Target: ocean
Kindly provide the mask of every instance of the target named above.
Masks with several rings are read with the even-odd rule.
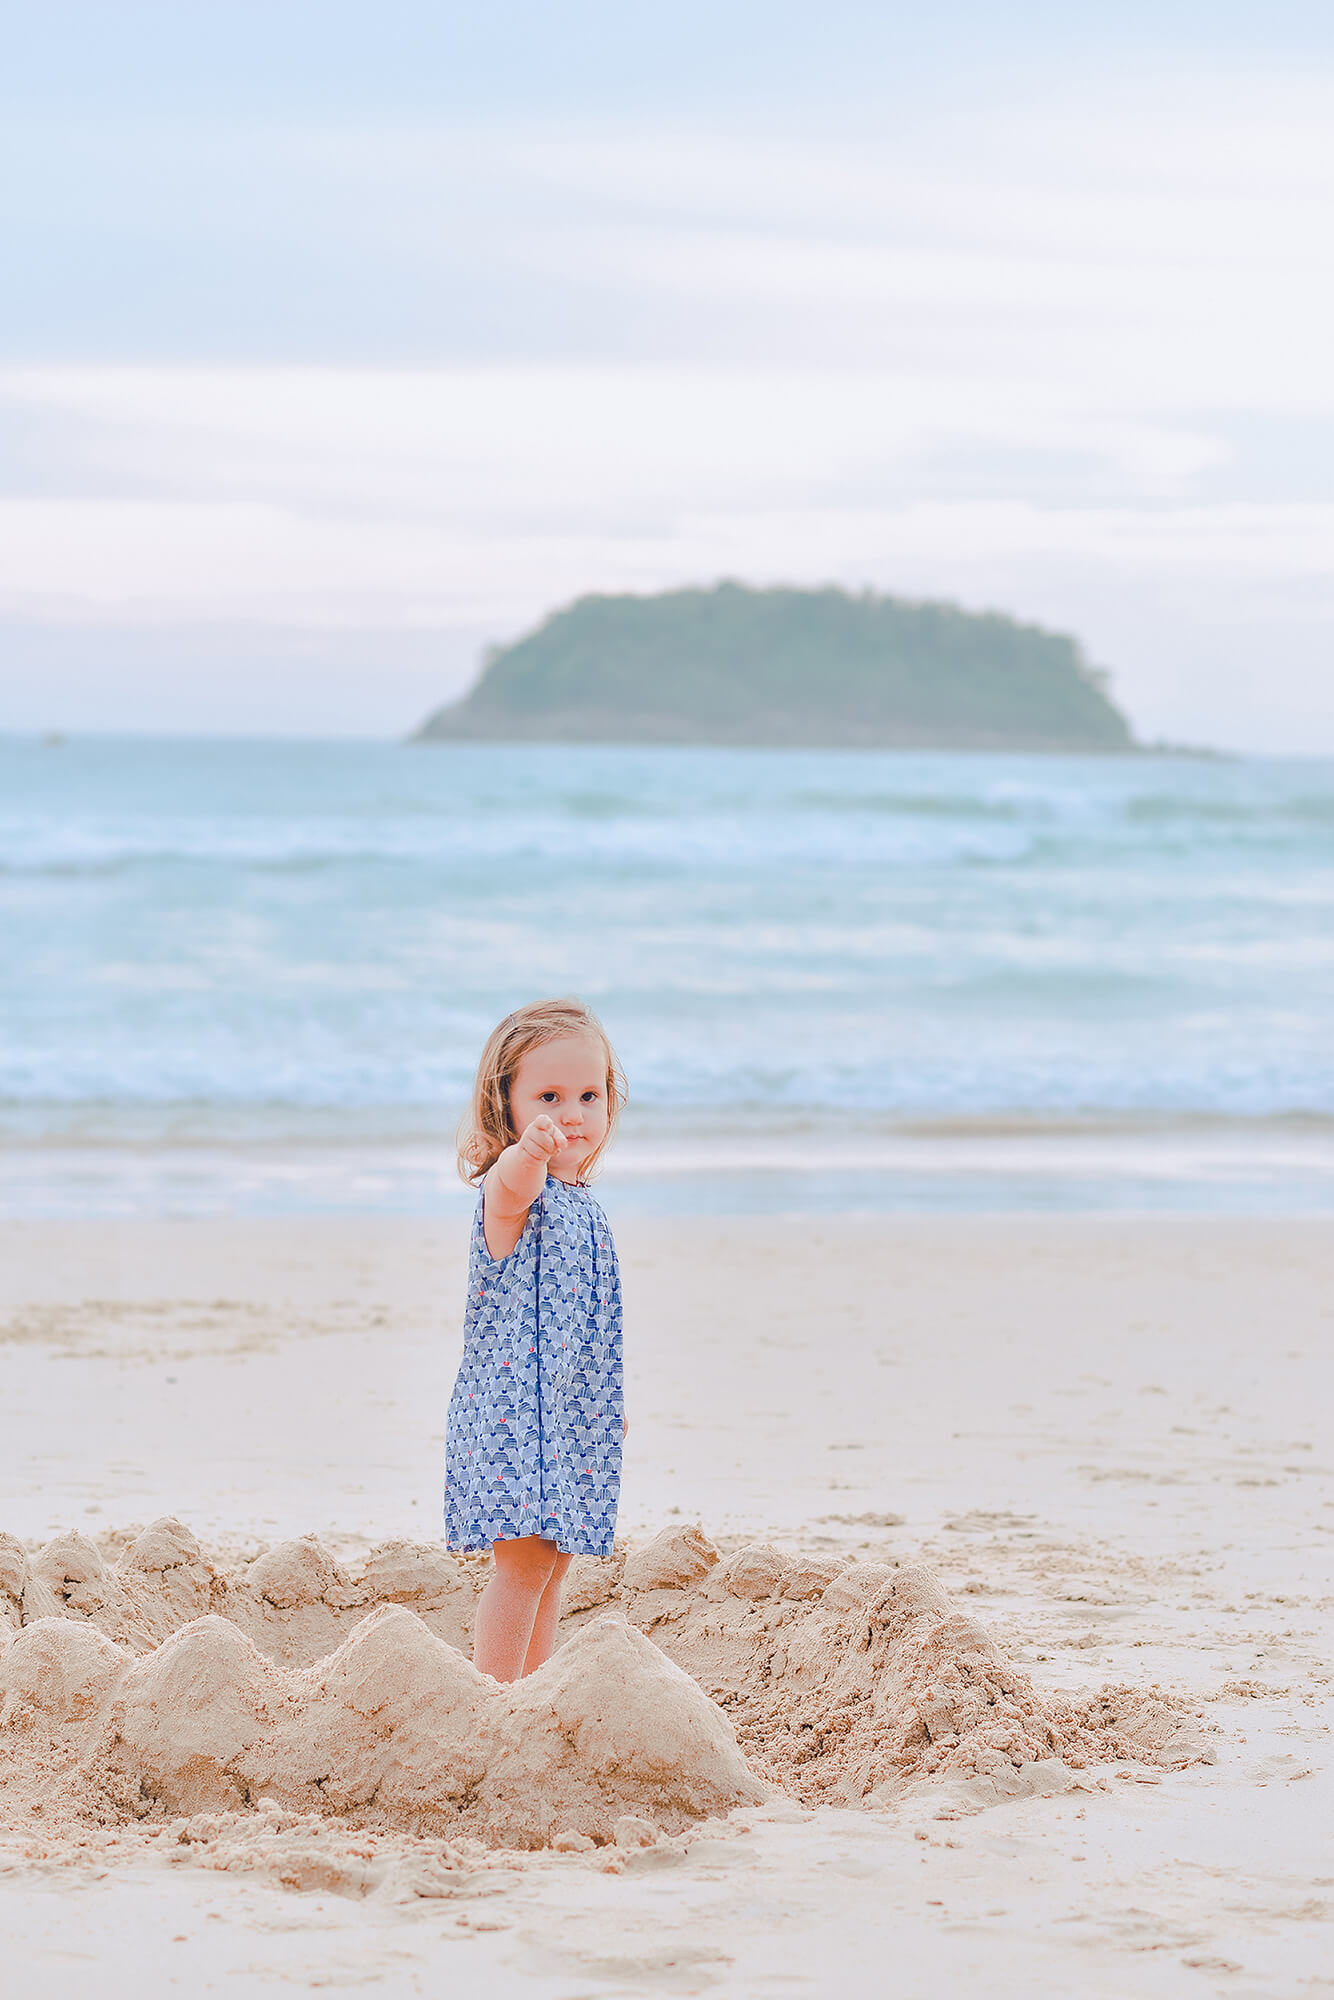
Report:
[[[955,1210],[1327,1212],[1334,1208],[1334,764],[1328,761],[106,738],[0,741],[0,1213],[456,1212],[472,1199],[456,1179],[451,1138],[483,1036],[505,1010],[542,994],[578,993],[602,1014],[628,1069],[632,1099],[602,1187],[612,1213]]]

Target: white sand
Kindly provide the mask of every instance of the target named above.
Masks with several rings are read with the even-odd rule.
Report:
[[[627,1277],[632,1435],[623,1524],[642,1538],[672,1519],[700,1518],[725,1547],[762,1537],[829,1563],[926,1561],[1049,1705],[1115,1684],[1169,1689],[1218,1725],[1216,1766],[1164,1772],[1141,1768],[1094,1791],[1023,1799],[954,1819],[912,1785],[885,1810],[779,1802],[724,1821],[718,1836],[611,1851],[621,1872],[578,1852],[472,1869],[410,1894],[402,1870],[310,1862],[306,1895],[283,1895],[268,1879],[149,1859],[33,1862],[0,1845],[0,1922],[10,1943],[7,1993],[143,1993],[333,1983],[426,1993],[451,1974],[463,1990],[544,1995],[687,1992],[1298,1994],[1334,1988],[1330,1749],[1332,1228],[1324,1223],[943,1221],[633,1225],[618,1230]],[[436,1525],[443,1411],[456,1355],[463,1232],[396,1223],[11,1226],[0,1232],[6,1454],[0,1464],[0,1526],[33,1544],[66,1527],[97,1535],[175,1512],[237,1564],[280,1536],[317,1530],[349,1561],[386,1536],[426,1542]]]

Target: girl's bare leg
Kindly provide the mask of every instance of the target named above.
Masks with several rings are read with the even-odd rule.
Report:
[[[558,1562],[567,1564],[553,1543],[534,1536],[494,1543],[495,1570],[479,1601],[475,1620],[473,1660],[480,1671],[500,1681],[511,1682],[521,1676],[533,1639],[539,1609]]]
[[[546,1662],[553,1649],[564,1577],[572,1559],[568,1554],[557,1553],[551,1576],[540,1598],[522,1671],[525,1676]]]

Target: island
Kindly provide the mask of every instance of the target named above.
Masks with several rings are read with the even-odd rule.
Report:
[[[995,612],[970,612],[955,605],[835,588],[759,588],[725,582],[651,595],[589,595],[554,613],[514,644],[487,650],[480,679],[463,698],[432,713],[415,733],[416,741],[563,741],[737,746],[1131,752],[1141,747],[1110,697],[1105,673],[1089,665],[1075,638]]]

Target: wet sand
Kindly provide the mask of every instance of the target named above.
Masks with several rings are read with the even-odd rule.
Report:
[[[944,1817],[924,1792],[873,1809],[790,1798],[740,1811],[712,1838],[629,1856],[616,1874],[577,1854],[484,1868],[447,1896],[281,1891],[270,1878],[139,1860],[32,1858],[0,1842],[0,1902],[18,1994],[75,1992],[93,1973],[111,1994],[350,1980],[388,1994],[428,1992],[443,1973],[503,1995],[804,1991],[882,1993],[890,1966],[900,1993],[1294,1993],[1334,1986],[1329,1821],[1334,1492],[1329,1456],[1334,1228],[1328,1222],[947,1220],[633,1222],[617,1230],[626,1275],[631,1436],[621,1525],[632,1539],[698,1519],[725,1554],[759,1539],[819,1563],[925,1564],[1046,1700],[1086,1697],[1106,1684],[1161,1691],[1208,1717],[1217,1764],[1111,1775],[1104,1786]],[[282,1537],[316,1531],[350,1563],[387,1537],[428,1544],[436,1529],[443,1414],[457,1354],[464,1229],[382,1221],[12,1225],[0,1230],[0,1340],[7,1393],[0,1526],[32,1547],[68,1528],[118,1549],[129,1530],[169,1512],[239,1565]]]

